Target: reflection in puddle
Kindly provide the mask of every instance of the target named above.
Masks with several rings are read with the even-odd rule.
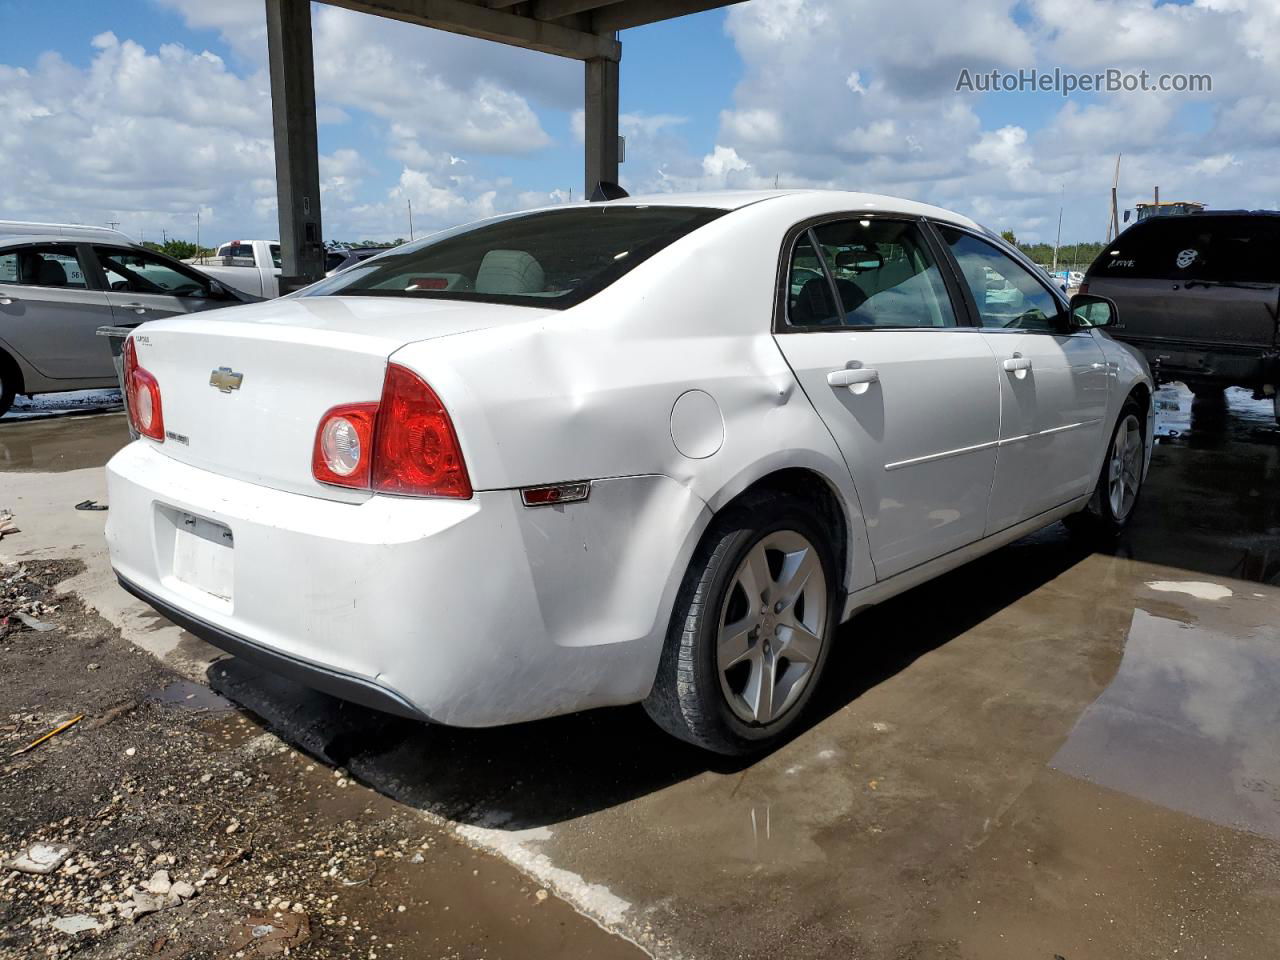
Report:
[[[1156,616],[1138,608],[1134,613],[1121,666],[1111,686],[1081,716],[1072,732],[1049,765],[1056,769],[1130,795],[1223,825],[1238,827],[1280,838],[1280,643],[1270,635],[1234,636]]]
[[[0,471],[32,471],[59,472],[101,466],[118,450],[129,442],[128,424],[122,412],[103,415],[13,422],[7,417],[0,424]]]
[[[1255,400],[1250,390],[1236,387],[1226,389],[1222,395],[1197,398],[1181,382],[1163,384],[1154,394],[1155,412],[1155,437],[1165,441],[1185,439],[1194,434],[1196,440],[1232,439],[1273,442],[1280,438],[1272,399]]]

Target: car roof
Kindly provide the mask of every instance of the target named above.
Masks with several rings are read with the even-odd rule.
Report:
[[[104,231],[104,236],[71,236],[55,234],[19,233],[6,233],[3,228],[4,224],[0,222],[0,246],[11,246],[31,244],[68,244],[82,242],[107,242],[120,246],[138,248],[137,244],[124,235],[114,231]]]
[[[563,209],[567,206],[592,207],[606,203],[610,206],[633,206],[650,205],[698,207],[731,211],[758,203],[789,204],[811,208],[815,197],[829,198],[832,211],[878,211],[929,217],[989,233],[982,225],[968,217],[947,209],[907,199],[874,193],[824,189],[777,189],[772,190],[744,190],[666,193],[632,196],[611,201],[564,204],[539,208],[544,210]]]
[[[61,240],[75,239],[106,240],[113,242],[134,243],[127,235],[114,229],[89,225],[30,222],[22,221],[0,220],[0,237],[35,237],[43,240],[50,238]]]

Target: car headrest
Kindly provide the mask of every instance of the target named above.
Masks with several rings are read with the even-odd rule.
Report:
[[[545,284],[544,271],[537,259],[525,251],[509,250],[492,250],[485,254],[475,278],[474,289],[479,293],[519,295],[543,292]]]
[[[800,289],[792,310],[791,321],[794,325],[804,326],[837,324],[840,320],[834,316],[836,308],[832,301],[830,286],[824,276],[807,280]]]
[[[39,257],[36,267],[35,278],[35,283],[47,286],[61,286],[66,285],[67,277],[64,267],[57,261],[48,259],[44,257]]]

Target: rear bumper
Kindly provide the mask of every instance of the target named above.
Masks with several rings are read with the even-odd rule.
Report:
[[[1268,346],[1240,344],[1209,343],[1159,338],[1130,337],[1117,332],[1114,337],[1139,349],[1146,357],[1157,383],[1177,380],[1245,387],[1255,389],[1264,384],[1277,384],[1280,380],[1280,353]]]
[[[222,650],[272,672],[338,698],[396,715],[422,720],[431,720],[400,694],[381,685],[292,657],[247,639],[199,618],[149,593],[117,573],[117,579],[121,587],[188,632]]]
[[[121,450],[108,465],[108,541],[113,568],[126,589],[213,645],[328,693],[398,714],[459,726],[489,726],[641,700],[653,681],[674,594],[706,506],[677,482],[657,475],[596,481],[588,501],[559,507],[524,509],[516,491],[479,491],[469,502],[375,496],[360,503],[337,502],[263,487],[176,462],[144,439]],[[182,559],[194,531],[210,527],[226,530],[230,559],[217,561],[206,592],[200,560]]]

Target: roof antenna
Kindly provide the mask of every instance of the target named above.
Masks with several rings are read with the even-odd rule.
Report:
[[[616,183],[602,180],[598,182],[590,197],[590,202],[606,202],[629,197],[628,193]]]

